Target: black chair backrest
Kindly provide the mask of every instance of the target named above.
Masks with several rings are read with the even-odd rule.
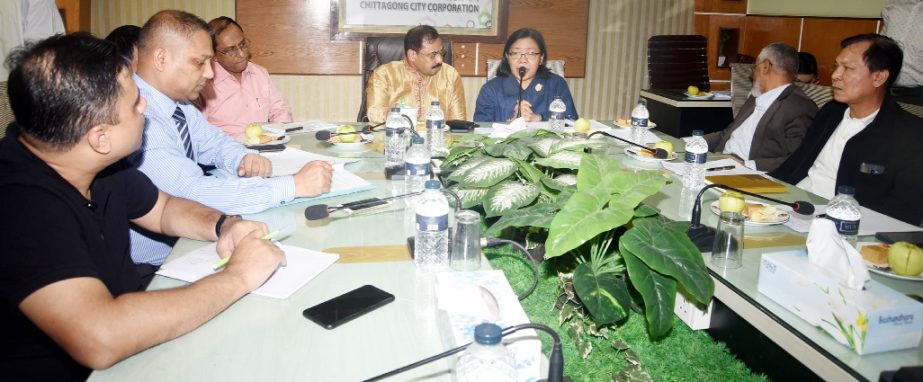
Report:
[[[361,94],[362,100],[357,118],[358,123],[368,121],[367,115],[367,88],[369,79],[373,71],[379,66],[394,61],[402,60],[405,54],[403,42],[403,37],[368,37],[366,41],[363,65],[363,74]],[[447,53],[443,58],[443,62],[450,65],[452,64],[452,45],[450,40],[442,37],[443,45]]]
[[[648,39],[648,71],[651,89],[685,89],[693,84],[703,90],[709,90],[709,82],[706,53],[707,41],[705,37],[698,35],[657,35]]]

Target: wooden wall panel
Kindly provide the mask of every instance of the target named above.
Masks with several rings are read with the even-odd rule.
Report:
[[[779,17],[747,16],[745,19],[744,28],[742,32],[741,41],[739,53],[748,55],[755,58],[764,47],[770,43],[777,42],[784,42],[798,49],[799,43],[799,38],[801,26],[801,19],[792,17]]]
[[[336,75],[361,73],[360,58],[361,43],[352,41],[330,41],[330,12],[329,1],[315,0],[237,0],[237,21],[245,28],[247,36],[253,43],[253,61],[266,67],[271,73]],[[564,59],[566,63],[566,76],[571,77],[583,77],[585,73],[587,32],[589,0],[508,0],[509,6],[507,28],[508,33],[522,27],[532,27],[540,30],[544,35],[549,52],[549,59]],[[484,57],[478,56],[481,50],[488,52],[502,51],[502,44],[482,44],[465,41],[463,37],[455,36],[453,40],[453,63],[463,76],[484,76],[487,58],[496,58],[490,55]]]
[[[91,21],[90,0],[56,0],[56,6],[61,14],[65,29],[67,33],[71,33],[80,31],[89,32],[91,27]]]
[[[695,0],[695,12],[731,13],[744,14],[747,10],[747,0]]]
[[[717,65],[719,29],[738,29],[743,37],[746,16],[742,15],[720,14],[695,14],[695,33],[707,37],[707,58],[709,73],[709,79],[712,81],[730,81],[730,69],[726,67],[718,67]],[[712,82],[712,89],[717,90],[722,90],[728,88]],[[738,53],[744,53],[742,50]]]
[[[847,37],[863,33],[876,33],[878,24],[877,19],[838,19],[816,18],[806,18],[804,22],[803,38],[801,44],[801,50],[811,53],[816,57],[818,64],[818,73],[821,84],[831,85],[831,75],[834,68],[834,61],[840,50],[840,42]]]

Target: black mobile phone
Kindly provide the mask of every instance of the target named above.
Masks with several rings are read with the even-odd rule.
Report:
[[[479,126],[478,124],[473,122],[462,120],[449,120],[445,122],[449,127],[451,132],[468,133],[472,132],[475,128]]]
[[[891,244],[895,242],[902,241],[912,243],[918,246],[923,246],[923,231],[914,231],[910,232],[879,232],[875,234],[876,238],[886,243]]]
[[[304,310],[303,316],[328,329],[333,329],[341,325],[393,301],[395,296],[372,285],[365,285]]]

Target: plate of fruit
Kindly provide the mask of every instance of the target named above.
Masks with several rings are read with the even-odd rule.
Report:
[[[705,91],[701,91],[697,86],[689,86],[686,92],[683,93],[687,98],[695,100],[699,100],[710,99],[714,97],[714,93],[709,92]]]
[[[781,208],[783,206],[776,206],[757,201],[749,200],[745,200],[740,193],[729,191],[723,194],[718,200],[711,203],[710,208],[713,213],[720,215],[722,211],[737,211],[744,215],[745,219],[745,224],[758,226],[783,224],[791,218],[790,212]]]
[[[343,151],[361,151],[366,149],[365,145],[372,142],[373,134],[358,133],[355,127],[351,125],[342,125],[337,128],[335,132],[336,135],[332,135],[328,140],[324,141],[332,146],[332,149]]]
[[[903,242],[897,242],[891,245],[882,243],[860,242],[856,244],[869,271],[892,278],[915,281],[923,281],[923,249],[911,243]]]
[[[248,147],[252,148],[270,145],[283,144],[290,141],[290,137],[285,135],[281,135],[265,134],[260,124],[251,124],[246,127],[244,133],[236,137],[236,140]]]
[[[615,125],[621,128],[629,129],[632,128],[631,121],[632,120],[628,119],[621,118],[613,121]],[[652,129],[656,128],[657,124],[649,120],[647,128]]]

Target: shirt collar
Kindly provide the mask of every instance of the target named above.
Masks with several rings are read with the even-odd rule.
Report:
[[[148,114],[148,110],[153,112],[150,114],[161,115],[172,115],[175,109],[179,104],[163,93],[148,83],[141,77],[137,74],[133,74],[133,78],[141,91],[142,96],[144,96],[147,102],[147,109],[145,114]]]
[[[763,109],[767,109],[780,95],[787,87],[792,84],[788,83],[777,87],[760,95],[755,101],[757,105],[762,107]]]
[[[221,64],[214,60],[212,60],[212,66],[214,74],[213,83],[219,83],[235,77],[224,68]],[[248,75],[253,74],[252,63],[248,61],[247,65],[242,74],[242,78],[244,74]]]
[[[844,116],[844,120],[854,123],[858,123],[866,126],[872,122],[879,112],[880,112],[881,108],[877,109],[872,113],[865,117],[861,118],[855,118],[851,117],[850,108],[847,108]]]

